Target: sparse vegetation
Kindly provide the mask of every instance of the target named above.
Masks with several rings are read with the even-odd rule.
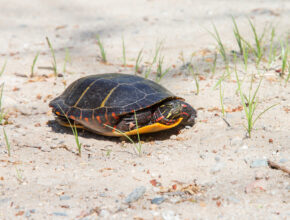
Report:
[[[156,44],[154,56],[152,62],[149,62],[149,64],[145,73],[145,78],[148,78],[150,73],[152,72],[152,68],[153,66],[157,61],[158,56],[159,56],[162,45],[162,42],[157,42]]]
[[[49,47],[50,48],[53,60],[52,61],[52,67],[54,72],[55,78],[57,75],[57,64],[55,54],[55,52],[50,41],[48,37],[46,37],[46,40]]]
[[[252,31],[254,35],[255,43],[256,48],[252,50],[254,51],[254,53],[256,56],[256,65],[258,66],[263,56],[264,50],[263,44],[262,42],[266,32],[266,27],[265,27],[263,32],[260,37],[258,36],[255,25],[254,25],[250,19],[247,21],[249,21]]]
[[[39,54],[39,53],[38,51],[33,60],[33,62],[31,68],[31,72],[30,77],[33,77],[34,75],[34,68],[38,58]]]
[[[199,81],[197,72],[195,72],[192,65],[190,64],[188,68],[189,68],[189,70],[191,73],[193,75],[196,87],[196,95],[200,94],[199,93]]]
[[[0,71],[0,78],[4,72],[6,67],[7,62],[6,60],[2,67]]]
[[[101,54],[102,61],[105,63],[107,62],[106,53],[104,49],[103,45],[100,39],[99,35],[96,35],[97,43],[99,47]]]
[[[272,108],[278,104],[276,104],[272,105],[264,110],[255,117],[256,110],[258,105],[259,101],[257,97],[257,94],[261,85],[263,78],[263,76],[259,76],[261,77],[258,85],[254,92],[252,91],[253,87],[254,75],[252,74],[248,96],[243,93],[241,86],[241,82],[239,78],[237,73],[236,62],[236,56],[234,53],[235,69],[235,74],[237,82],[239,95],[241,100],[242,105],[244,110],[247,121],[247,126],[245,126],[247,133],[249,138],[251,138],[251,134],[255,124],[260,117],[265,113]]]
[[[73,126],[70,120],[60,106],[59,107],[61,110],[63,114],[66,118],[69,124],[75,138],[75,140],[77,147],[78,151],[78,155],[81,156],[82,144],[80,143],[77,129],[75,122],[74,122]]]
[[[5,117],[4,111],[2,107],[2,102],[3,94],[4,84],[3,82],[0,86],[0,125],[4,124],[3,123],[4,115]]]
[[[142,53],[143,53],[143,49],[141,49],[138,54],[137,59],[136,57],[135,68],[135,73],[136,75],[138,71],[139,73],[140,68],[140,64],[143,58]]]
[[[66,73],[67,72],[66,68],[68,62],[69,64],[71,61],[71,57],[69,51],[69,50],[67,47],[65,50],[65,56],[63,68],[63,73]]]
[[[163,66],[164,56],[160,57],[159,58],[157,68],[155,81],[159,83],[162,78],[169,72],[170,68],[168,68],[165,70],[164,71]]]
[[[3,132],[5,140],[7,151],[8,156],[10,157],[11,155],[11,148],[8,137],[6,133],[4,126],[3,128]]]
[[[126,50],[125,45],[124,38],[122,35],[122,47],[123,61],[123,66],[126,67]]]

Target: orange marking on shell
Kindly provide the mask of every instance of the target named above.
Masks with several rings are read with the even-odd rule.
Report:
[[[109,123],[107,112],[105,114],[106,124],[109,125],[110,125],[110,121]]]
[[[72,119],[75,120],[75,116],[71,115],[68,117]]]
[[[117,120],[119,119],[119,116],[118,118],[114,112],[113,111],[112,116],[113,118]]]
[[[83,119],[87,122],[89,122],[88,118],[86,117]]]
[[[117,125],[115,125],[112,130],[112,132],[115,132]]]
[[[97,121],[101,124],[102,123],[100,117],[101,116],[96,116]]]
[[[60,112],[55,112],[55,114],[60,115]]]

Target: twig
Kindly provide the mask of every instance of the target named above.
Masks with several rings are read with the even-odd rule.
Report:
[[[284,172],[285,172],[290,175],[290,169],[287,168],[283,166],[281,166],[278,164],[269,160],[267,161],[270,168],[274,169],[278,169]]]
[[[225,123],[226,123],[228,127],[231,127],[230,123],[223,117],[221,117]]]

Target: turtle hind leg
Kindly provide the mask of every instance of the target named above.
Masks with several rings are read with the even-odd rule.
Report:
[[[57,117],[56,119],[57,123],[61,125],[66,127],[70,127],[75,126],[76,128],[85,129],[83,125],[77,123],[76,124],[74,120],[69,119],[65,118],[66,117]],[[68,120],[71,122],[69,124]]]

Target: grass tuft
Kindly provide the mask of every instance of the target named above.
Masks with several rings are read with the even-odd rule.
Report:
[[[4,84],[3,82],[0,86],[0,125],[4,124],[2,123],[5,115],[4,112],[3,108],[2,107],[2,102],[3,94]]]
[[[122,47],[123,61],[123,66],[126,67],[126,50],[125,45],[124,38],[122,35]]]
[[[0,78],[4,72],[6,67],[7,62],[6,60],[2,67],[0,71]]]
[[[224,44],[223,44],[218,31],[214,23],[213,22],[214,33],[213,33],[209,31],[209,32],[214,38],[218,44],[218,49],[223,58],[224,61],[227,67],[228,64],[228,60],[225,47],[224,48]]]
[[[239,31],[237,24],[234,17],[232,15],[231,17],[234,25],[233,32],[234,30],[234,35],[238,45],[239,46],[240,54],[243,54],[244,51],[243,50],[242,41],[243,43],[242,38]]]
[[[251,134],[255,124],[260,117],[269,110],[278,104],[271,105],[271,106],[267,108],[255,117],[254,114],[255,116],[256,109],[259,102],[258,101],[257,94],[261,85],[263,79],[262,75],[261,77],[258,85],[254,92],[252,92],[252,88],[254,79],[253,78],[254,76],[252,75],[250,87],[249,91],[248,96],[245,95],[242,90],[241,86],[241,82],[238,76],[236,66],[236,54],[234,54],[235,69],[235,73],[238,87],[239,96],[240,96],[243,107],[247,121],[247,126],[245,126],[247,133],[248,137],[251,138]]]
[[[3,132],[5,140],[7,151],[8,156],[10,157],[11,155],[11,147],[9,142],[8,137],[6,133],[4,126],[3,128]]]
[[[162,78],[169,72],[170,68],[168,68],[165,70],[163,70],[163,66],[164,56],[163,57],[159,57],[157,68],[157,71],[155,81],[159,83]]]
[[[39,54],[39,53],[38,51],[33,60],[33,62],[31,68],[31,72],[30,77],[33,77],[34,75],[34,68],[38,58]]]
[[[52,66],[54,72],[55,78],[57,75],[57,65],[56,61],[55,52],[48,37],[46,37],[46,40],[49,47],[51,51],[52,57],[53,59],[52,64],[53,68]]]
[[[194,78],[196,87],[196,95],[198,95],[200,90],[199,87],[199,83],[198,76],[197,72],[195,72],[192,65],[190,64],[188,67],[190,72],[191,72]]]
[[[256,65],[258,66],[263,56],[264,49],[262,45],[262,41],[266,32],[264,27],[264,30],[261,36],[259,37],[257,33],[255,25],[254,25],[250,19],[248,19],[249,22],[253,33],[254,35],[256,48],[254,50],[254,54],[255,54],[257,59],[256,60]]]
[[[289,42],[285,41],[286,42],[280,41],[281,49],[281,58],[282,62],[281,69],[281,76],[284,76],[285,75],[286,67],[287,69],[288,53],[289,49],[288,44],[288,43]],[[286,80],[288,78],[287,76]]]
[[[65,50],[65,56],[63,68],[63,73],[66,73],[67,72],[66,68],[68,62],[69,64],[71,61],[71,57],[69,51],[69,50],[67,47]]]
[[[105,64],[107,61],[106,54],[102,43],[100,39],[99,35],[96,35],[97,43],[99,47],[101,54],[102,60]]]
[[[138,54],[137,59],[136,57],[135,68],[135,76],[140,70],[140,64],[143,58],[142,53],[143,53],[143,49],[141,49]]]
[[[75,121],[73,125],[72,124],[70,121],[70,120],[64,112],[60,106],[59,107],[61,110],[63,114],[66,118],[69,124],[75,138],[75,140],[77,147],[78,151],[78,155],[81,156],[82,144],[80,143],[78,133],[77,128],[75,124]]]
[[[157,41],[155,49],[155,53],[152,61],[147,68],[146,72],[145,73],[145,78],[148,78],[150,73],[151,73],[153,65],[157,62],[157,59],[160,54],[160,51],[162,47],[162,43],[163,44],[161,40],[161,42]]]

